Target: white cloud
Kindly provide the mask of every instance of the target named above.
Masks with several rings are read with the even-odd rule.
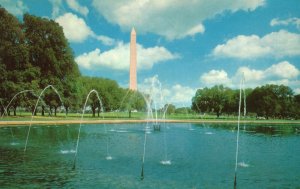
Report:
[[[270,23],[271,26],[282,26],[280,25],[286,26],[291,25],[295,25],[298,30],[300,30],[300,18],[294,17],[292,18],[290,18],[281,20],[277,18],[272,19]]]
[[[93,5],[98,11],[101,14],[110,22],[114,24],[118,24],[122,29],[129,31],[134,26],[141,33],[145,33],[149,32],[158,34],[163,36],[170,40],[182,38],[189,36],[193,36],[200,33],[203,33],[205,29],[202,24],[204,20],[211,18],[226,11],[235,12],[239,10],[252,11],[256,9],[256,8],[265,4],[265,0],[233,0],[229,1],[209,0],[195,0],[191,1],[173,0],[138,0],[140,1],[132,0],[117,1],[105,0],[93,0]]]
[[[57,17],[62,13],[62,8],[63,10],[62,5],[62,0],[49,0],[52,5],[52,18],[56,18]]]
[[[181,35],[179,34],[178,38],[184,38],[186,36],[194,36],[198,33],[204,33],[205,29],[205,28],[202,24],[198,24],[200,25],[197,25],[193,27]]]
[[[255,35],[248,36],[240,35],[227,41],[225,44],[217,45],[214,49],[212,54],[216,57],[229,57],[233,58],[246,59],[257,58],[267,56],[281,57],[290,56],[300,56],[300,34],[293,33],[283,30],[278,31],[280,32],[273,32],[268,34],[261,38],[259,36]]]
[[[80,55],[75,59],[78,64],[82,67],[86,69],[93,69],[98,66],[108,67],[109,68],[119,70],[129,70],[129,59],[130,45],[128,44],[119,43],[116,47],[110,50],[103,52],[100,51],[100,49],[96,49],[93,51]],[[149,48],[145,48],[137,43],[137,67],[139,70],[144,69],[152,69],[153,65],[161,62],[179,58],[179,55],[169,52],[166,48],[159,46]]]
[[[55,21],[60,24],[63,28],[65,36],[71,41],[74,42],[82,42],[88,37],[93,34],[92,30],[88,27],[84,20],[71,13],[67,13],[57,18],[56,19]]]
[[[67,3],[70,8],[75,11],[85,16],[87,16],[89,12],[89,10],[86,6],[82,6],[75,0],[66,0]]]
[[[260,44],[261,39],[257,36],[256,35],[246,36],[240,35],[235,38],[231,39],[226,42],[226,44],[219,45],[213,50],[213,54],[216,56],[224,56],[236,58],[245,58],[259,57],[264,55],[270,52],[272,50],[271,49],[261,45]]]
[[[162,83],[159,80],[157,75],[154,76],[149,78],[145,78],[143,82],[138,84],[139,88],[139,90],[143,92],[143,93],[150,94],[152,99],[155,103],[157,108],[161,108],[166,104],[172,104],[176,106],[177,107],[190,106],[192,97],[195,95],[196,89],[191,88],[187,86],[183,86],[179,84],[176,84],[172,86],[166,86]]]
[[[237,86],[237,85],[241,79],[243,74],[245,78],[246,84],[249,87],[255,87],[261,85],[270,84],[274,84],[281,85],[279,84],[287,85],[293,87],[297,86],[296,82],[298,77],[300,74],[300,70],[298,69],[292,64],[287,61],[283,61],[276,64],[274,64],[267,68],[263,70],[257,70],[246,67],[239,68],[236,73],[231,79],[233,83]]]
[[[207,73],[204,73],[200,78],[201,82],[206,85],[213,85],[220,84],[229,85],[230,83],[230,79],[228,77],[228,73],[223,70],[212,70]]]
[[[7,11],[14,15],[18,16],[22,16],[27,10],[28,12],[28,7],[20,0],[0,0],[0,5],[4,7]]]
[[[195,95],[196,91],[197,90],[190,87],[186,86],[179,85],[181,84],[177,84],[173,86],[172,86],[170,90],[170,96],[166,99],[169,99],[169,103],[176,105],[178,107],[186,106],[190,106],[191,104],[192,97]]]
[[[116,42],[115,40],[109,37],[101,35],[92,34],[92,38],[93,37],[100,41],[105,45],[106,45],[110,46],[115,44]]]
[[[284,61],[277,64],[272,65],[272,66],[265,70],[265,74],[268,76],[274,76],[284,78],[290,79],[291,78],[296,78],[300,73],[300,72],[295,66],[291,64],[287,61]]]
[[[254,83],[257,83],[261,81],[265,78],[265,72],[266,71],[262,70],[251,69],[247,67],[239,67],[237,71],[234,79],[236,82],[237,83],[243,77],[244,77],[246,81],[250,81]]]
[[[252,69],[248,67],[241,67],[237,69],[236,73],[232,76],[228,76],[227,72],[223,70],[220,71],[216,70],[212,70],[208,72],[203,74],[200,78],[201,78],[201,83],[205,86],[211,86],[215,85],[222,84],[229,87],[238,88],[241,80],[244,76],[245,82],[246,87],[251,87],[251,88],[267,84],[275,84],[279,85],[281,84],[289,86],[293,88],[297,88],[300,84],[298,78],[300,74],[300,70],[298,69],[292,64],[286,61],[283,61],[272,65],[264,70]]]
[[[67,13],[55,19],[56,22],[60,24],[63,28],[63,30],[65,35],[71,42],[80,43],[86,40],[88,37],[92,37],[100,41],[105,45],[111,45],[115,44],[115,40],[109,37],[101,35],[96,35],[85,22],[84,19],[81,18],[74,14],[70,13]]]

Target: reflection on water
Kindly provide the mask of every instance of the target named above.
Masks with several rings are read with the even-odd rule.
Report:
[[[139,188],[232,188],[235,162],[235,152],[236,124],[181,124],[169,124],[159,132],[153,132],[148,127],[145,162],[144,169],[145,179],[140,181],[140,173],[145,124],[106,125],[109,132],[105,132],[103,125],[91,124],[82,126],[80,146],[78,153],[76,169],[72,169],[75,148],[79,125],[61,126],[34,126],[31,132],[26,153],[23,152],[28,127],[12,127],[14,138],[12,138],[9,127],[0,128],[0,174],[1,188]],[[239,188],[296,188],[300,186],[300,147],[299,126],[289,125],[241,125],[244,132],[240,132],[240,147],[237,182]],[[109,157],[107,153],[107,136],[109,140]],[[168,134],[166,145],[164,145],[164,134]]]
[[[300,127],[298,126],[299,127],[292,125],[264,125],[256,126],[251,125],[246,127],[246,131],[256,133],[260,133],[265,135],[278,136],[287,136],[291,135],[300,134],[296,131],[298,131]]]
[[[282,136],[295,135],[299,135],[300,133],[300,125],[286,124],[275,124],[277,125],[271,124],[258,124],[260,125],[254,124],[242,124],[241,122],[241,130],[249,134],[259,135],[264,136],[268,135],[273,136]],[[237,129],[237,126],[233,124],[203,124],[201,125],[197,125],[198,127],[207,128],[222,129],[234,131]],[[213,132],[211,131],[206,131],[205,134],[213,134]]]

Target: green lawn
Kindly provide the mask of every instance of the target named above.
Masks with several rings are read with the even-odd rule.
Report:
[[[50,116],[46,113],[44,117],[38,114],[32,118],[31,113],[27,112],[18,112],[16,116],[3,116],[0,121],[27,121],[34,120],[43,121],[66,120],[80,120],[82,115],[79,113],[70,113],[66,116],[63,112],[57,114],[57,116]],[[147,118],[147,112],[132,112],[130,118],[128,112],[104,112],[106,113],[101,113],[99,118],[97,114],[94,118],[91,113],[85,113],[82,120],[103,120],[101,119],[110,120],[126,120],[130,119],[134,120],[142,120]],[[218,118],[214,115],[210,114],[203,115],[195,114],[174,114],[176,113],[170,115],[166,115],[166,119],[183,120],[202,120],[209,121],[207,120],[230,121],[236,121],[238,118],[232,115],[231,116],[223,115]],[[299,121],[295,120],[272,119],[267,120],[257,120],[260,122],[271,122],[269,121],[276,122],[288,122],[295,123]],[[241,118],[241,120],[253,121],[257,121],[255,117],[248,117],[244,118]],[[162,119],[163,115],[160,113],[157,114],[158,119]],[[155,119],[155,113],[153,113],[153,119]]]

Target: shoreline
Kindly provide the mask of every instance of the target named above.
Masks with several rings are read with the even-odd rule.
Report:
[[[69,124],[118,124],[139,123],[155,122],[162,123],[226,123],[230,124],[237,123],[238,123],[238,120],[206,120],[202,119],[196,120],[188,120],[190,119],[182,120],[178,119],[156,120],[142,120],[134,119],[136,120],[131,120],[126,120],[75,120],[53,120],[41,121],[37,120],[33,121],[0,121],[0,127],[13,126],[22,126],[39,125],[53,125],[60,124],[58,125]],[[275,125],[284,124],[299,124],[300,126],[300,121],[275,121],[269,120],[271,121],[251,120],[241,120],[240,123],[255,124],[277,124]]]

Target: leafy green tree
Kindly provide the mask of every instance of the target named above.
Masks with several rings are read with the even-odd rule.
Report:
[[[76,82],[80,75],[78,67],[74,60],[73,53],[64,35],[62,27],[58,25],[55,21],[44,18],[37,17],[26,13],[23,18],[24,22],[23,26],[29,51],[29,62],[40,71],[39,88],[42,89],[49,85],[53,85],[60,93],[63,101],[67,101],[64,104],[67,113],[70,106],[75,106],[74,102],[78,101],[77,90],[78,90]],[[45,102],[49,107],[51,113],[53,108],[56,116],[56,109],[62,105],[62,104],[56,94],[52,91],[45,93]]]
[[[209,88],[199,89],[197,90],[195,95],[192,100],[192,109],[196,111],[197,112],[215,112],[218,118],[222,113],[226,103],[226,96],[225,92],[231,89],[227,88],[226,88],[222,85],[216,85],[215,87]]]
[[[278,117],[282,118],[291,117],[293,114],[293,109],[292,111],[293,103],[293,99],[294,95],[292,90],[290,87],[282,85],[278,86],[275,85],[273,90],[274,90],[275,95],[276,95],[280,105],[280,108]]]
[[[225,100],[223,111],[227,113],[229,115],[234,113],[238,111],[239,95],[240,90],[236,90],[228,89],[225,91],[224,92],[226,97]]]
[[[132,110],[143,111],[148,110],[148,108],[151,108],[151,103],[149,95],[145,94],[142,93],[138,91],[134,91],[127,89],[123,89],[122,96],[123,96],[119,107],[120,107],[119,110],[127,110],[129,114],[129,118],[131,118],[131,114]]]
[[[300,107],[299,109],[300,105],[300,94],[294,96],[294,101],[293,105],[294,109],[293,107],[294,112],[294,116],[297,120],[298,119],[300,118]]]
[[[175,105],[171,104],[165,104],[163,110],[164,111],[166,111],[166,114],[170,115],[174,113],[175,113],[176,109]]]
[[[84,102],[88,94],[91,90],[95,90],[97,91],[103,107],[101,107],[99,100],[95,94],[91,94],[88,105],[90,106],[93,114],[94,117],[96,113],[96,110],[98,110],[98,117],[101,110],[102,109],[105,111],[112,111],[117,110],[120,106],[121,101],[123,96],[125,96],[124,92],[118,85],[115,81],[108,79],[99,78],[93,77],[81,77],[79,83],[81,84],[78,84],[82,87],[81,94],[82,104],[84,104]]]
[[[3,107],[7,105],[12,97],[19,92],[28,88],[31,84],[31,76],[35,77],[35,74],[38,74],[38,71],[34,69],[35,73],[31,73],[32,67],[29,63],[28,49],[27,46],[24,33],[23,33],[21,25],[17,19],[3,8],[0,7],[0,70],[1,74],[0,75],[0,97]],[[20,100],[16,100],[11,104],[14,111],[14,115],[16,115],[16,109],[20,104]],[[4,113],[4,109],[1,107],[1,114]]]
[[[247,100],[248,107],[250,111],[255,112],[256,112],[258,116],[264,116],[268,119],[270,117],[284,118],[292,114],[293,113],[289,110],[292,106],[293,100],[293,92],[289,87],[282,85],[264,85],[266,86],[256,87],[253,91],[249,96]]]

